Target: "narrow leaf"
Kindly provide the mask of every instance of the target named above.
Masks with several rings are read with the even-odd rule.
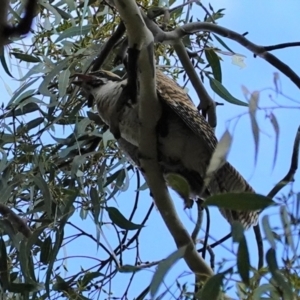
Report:
[[[217,274],[209,278],[201,290],[197,293],[196,297],[197,299],[201,299],[218,300],[220,295],[222,283],[223,282],[224,274],[220,273],[222,274]]]
[[[271,248],[267,251],[266,256],[266,260],[270,271],[274,279],[283,292],[283,299],[288,300],[292,300],[295,298],[294,297],[291,286],[290,285],[285,278],[278,268],[278,265],[276,259],[276,253],[274,249]]]
[[[133,223],[125,218],[120,212],[117,208],[113,207],[106,207],[109,217],[113,223],[123,229],[130,230],[134,230],[139,229],[143,227],[143,225],[141,225]]]
[[[11,54],[16,57],[16,58],[21,60],[24,61],[33,63],[40,62],[42,61],[38,58],[34,56],[27,54],[16,52],[10,52],[10,54]]]
[[[233,242],[240,243],[240,242],[244,237],[244,230],[243,226],[240,222],[236,221],[234,221],[231,226],[231,229]]]
[[[219,194],[209,197],[205,200],[203,205],[208,206],[216,206],[219,208],[229,209],[233,210],[250,211],[262,210],[271,205],[276,203],[273,200],[265,196],[259,194],[249,193],[227,193],[223,194]]]
[[[249,112],[252,130],[253,135],[254,139],[255,147],[255,166],[257,163],[258,152],[259,144],[259,130],[258,123],[256,119],[256,113],[258,108],[259,96],[259,92],[256,91],[252,93],[251,96],[249,103]]]
[[[273,249],[276,249],[276,245],[274,237],[272,230],[270,226],[269,219],[268,215],[264,215],[262,219],[262,223],[263,229],[265,233],[265,235],[270,244]]]
[[[42,244],[41,248],[40,257],[40,262],[46,265],[47,263],[48,265],[50,255],[52,248],[52,241],[50,236],[48,236],[44,241]]]
[[[206,49],[205,52],[206,57],[209,64],[212,69],[212,73],[213,73],[215,79],[221,83],[222,81],[222,75],[220,63],[220,59],[213,49]]]
[[[45,209],[49,217],[51,217],[52,213],[52,198],[50,192],[49,187],[45,180],[40,176],[36,176],[33,178],[35,183],[41,191],[43,195],[45,205]]]
[[[281,221],[284,231],[284,236],[287,243],[295,255],[296,255],[296,249],[294,243],[293,237],[291,229],[291,222],[286,208],[283,204],[280,208],[280,217]]]
[[[55,42],[56,43],[66,38],[69,38],[80,35],[87,35],[90,31],[92,27],[92,25],[87,25],[80,27],[81,26],[76,27],[72,27],[65,30],[59,35]]]
[[[273,164],[272,168],[274,169],[276,163],[278,151],[279,141],[279,135],[280,131],[279,124],[277,120],[277,119],[273,113],[271,113],[269,117],[272,125],[275,132],[275,146],[274,155]]]
[[[10,72],[6,63],[4,52],[3,46],[2,49],[0,51],[1,55],[0,53],[0,60],[4,70],[5,70],[6,74],[10,76],[12,78],[14,78]]]
[[[209,77],[211,89],[222,98],[228,102],[234,104],[242,106],[248,106],[248,104],[239,100],[231,95],[229,92],[220,82],[213,78]]]
[[[221,38],[214,34],[213,35],[214,37],[222,46],[233,54],[236,53],[230,49]]]
[[[66,94],[67,87],[69,86],[69,81],[70,73],[69,69],[66,69],[61,72],[58,77],[58,82],[59,96],[62,97]]]
[[[185,199],[189,199],[190,193],[190,187],[188,181],[183,177],[178,174],[172,173],[170,173],[166,175],[165,178],[169,186],[175,191],[182,197]]]
[[[0,239],[0,266],[1,282],[2,288],[4,292],[8,289],[9,284],[8,269],[8,264],[7,266],[8,259],[6,250],[6,246],[4,241],[1,236]]]
[[[80,282],[80,286],[84,287],[91,283],[93,279],[94,279],[98,277],[103,276],[101,277],[106,276],[102,273],[98,272],[87,272],[83,277]]]
[[[240,275],[244,284],[249,285],[249,279],[250,261],[249,252],[246,240],[244,235],[239,244],[237,256],[237,268]]]
[[[265,299],[261,296],[268,294],[272,291],[273,292],[277,292],[275,287],[271,284],[262,284],[261,286],[257,287],[254,291],[253,296],[253,300],[258,300]],[[272,300],[278,300],[276,299],[280,300],[280,297],[278,296],[279,297],[274,299],[272,296]]]
[[[90,192],[90,196],[93,207],[93,214],[95,223],[99,222],[98,221],[99,216],[100,212],[100,201],[98,192],[96,188],[95,187],[91,187]]]
[[[211,158],[210,163],[208,167],[206,172],[206,176],[204,182],[205,186],[208,186],[209,183],[216,171],[223,166],[226,161],[232,142],[232,137],[228,130],[225,131],[225,132],[218,143],[216,148]]]
[[[178,249],[161,262],[159,264],[157,268],[156,272],[155,272],[150,285],[150,294],[153,299],[158,290],[164,278],[171,268],[178,260],[182,258],[186,250],[186,246],[183,246]]]

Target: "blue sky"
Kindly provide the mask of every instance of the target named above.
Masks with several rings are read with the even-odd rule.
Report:
[[[217,108],[218,120],[218,126],[215,134],[220,137],[228,126],[228,120],[234,119],[229,124],[229,128],[233,136],[233,144],[228,159],[253,187],[258,193],[265,194],[285,175],[289,168],[292,149],[295,133],[300,124],[299,109],[291,109],[279,108],[272,110],[280,125],[279,147],[276,165],[273,171],[272,169],[275,141],[275,134],[264,110],[258,113],[259,126],[261,130],[257,166],[254,165],[254,145],[249,116],[245,113],[248,108],[235,106],[225,102],[212,92],[212,97],[217,101],[226,104]],[[222,1],[214,0],[210,2],[215,9],[226,8],[224,17],[218,24],[241,33],[248,32],[247,38],[256,44],[269,45],[300,40],[299,21],[300,2],[294,0],[284,1],[276,0],[252,1],[248,0]],[[287,77],[280,73],[280,80],[283,93],[294,99],[298,104],[282,96],[274,94],[273,74],[276,70],[265,61],[259,58],[254,58],[250,52],[237,44],[224,38],[229,47],[238,53],[245,55],[246,67],[242,69],[232,64],[230,56],[222,56],[223,85],[238,99],[245,101],[241,86],[246,86],[249,91],[260,91],[260,108],[275,106],[270,100],[269,94],[283,106],[300,106],[300,92]],[[140,240],[140,254],[143,261],[155,261],[165,258],[175,250],[175,245],[169,233],[165,227],[158,212],[155,209],[142,232]],[[97,251],[95,244],[90,244],[87,240],[79,239],[65,247],[63,255],[86,255],[105,259],[106,255],[101,250]],[[135,194],[135,180],[134,176],[129,190],[119,195],[116,201],[112,200],[110,206],[117,206],[122,213],[128,217],[133,205]],[[272,52],[300,75],[299,53],[300,48],[288,48]],[[229,232],[230,227],[216,209],[211,209],[211,234],[216,240]],[[144,289],[151,279],[154,269],[139,272],[128,294],[129,298],[135,296]],[[182,200],[172,193],[175,205],[182,221],[191,232],[194,225],[189,212],[184,212]],[[129,278],[129,274],[118,274],[112,283],[112,290],[115,296],[121,296],[126,288]],[[139,213],[133,221],[139,223],[152,202],[148,191],[143,191],[140,196],[139,207]],[[225,243],[226,248],[220,246],[215,249],[216,261],[226,258],[232,262],[228,265],[234,265],[232,250],[232,241]],[[67,265],[70,275],[81,267],[86,268],[96,262],[81,258],[77,260],[69,259]],[[167,285],[172,284],[174,280],[185,271],[189,271],[185,263],[180,261],[167,276],[166,281]],[[76,217],[76,225],[96,236],[96,229],[90,217],[83,221]],[[247,233],[247,241],[253,255],[251,262],[256,265],[256,248],[252,230]],[[113,229],[108,226],[103,230],[112,248],[118,243]],[[123,264],[130,264],[134,262],[135,252],[131,254],[124,255]],[[295,178],[294,190],[300,192],[300,176],[298,171]],[[18,86],[8,80],[7,76],[1,71],[0,75],[10,86],[13,91]],[[271,219],[274,225],[278,222],[277,209],[273,209]],[[195,5],[193,14],[202,18],[203,14],[200,7]],[[10,100],[3,84],[4,104]],[[197,96],[188,85],[190,96],[197,102]],[[186,281],[192,282],[193,277],[183,275],[182,283]],[[233,126],[237,117],[243,114],[236,126]],[[102,293],[100,299],[105,299],[106,295]],[[70,235],[75,231],[69,228]],[[205,6],[209,1],[202,1]],[[174,286],[171,291],[177,290]],[[101,242],[106,243],[102,237]]]

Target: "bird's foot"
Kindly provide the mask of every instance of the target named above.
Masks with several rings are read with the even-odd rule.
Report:
[[[193,207],[194,201],[193,199],[189,198],[185,199],[184,200],[184,209],[191,209]]]

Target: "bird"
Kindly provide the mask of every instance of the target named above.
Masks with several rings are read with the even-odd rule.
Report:
[[[172,79],[157,68],[156,73],[156,85],[157,93],[162,109],[162,114],[157,126],[158,150],[158,160],[165,178],[170,174],[177,174],[185,179],[190,188],[190,198],[204,198],[216,194],[232,192],[244,192],[255,193],[254,189],[247,182],[229,162],[225,162],[213,175],[207,187],[203,190],[204,179],[210,160],[218,142],[213,129],[199,111],[187,93]],[[73,83],[81,87],[87,93],[93,96],[100,117],[106,125],[111,125],[111,118],[114,114],[114,110],[117,105],[120,96],[127,83],[127,79],[123,79],[110,71],[100,70],[86,74],[76,74],[77,78]],[[138,114],[139,101],[129,101],[123,103],[118,116],[118,121],[120,136],[116,137],[119,145],[134,163],[138,165],[138,128],[140,124]],[[220,208],[221,215],[231,224],[235,221],[239,221],[246,230],[257,224],[259,211],[236,211]]]

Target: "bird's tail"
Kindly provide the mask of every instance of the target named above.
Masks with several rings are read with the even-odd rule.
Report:
[[[215,178],[218,183],[219,187],[221,193],[232,192],[244,192],[255,193],[254,189],[247,182],[239,173],[230,163],[227,163],[218,170]],[[246,229],[257,224],[259,212],[257,211],[233,211],[225,209],[220,209],[221,214],[225,217],[230,224],[234,221],[239,221],[244,227]]]

